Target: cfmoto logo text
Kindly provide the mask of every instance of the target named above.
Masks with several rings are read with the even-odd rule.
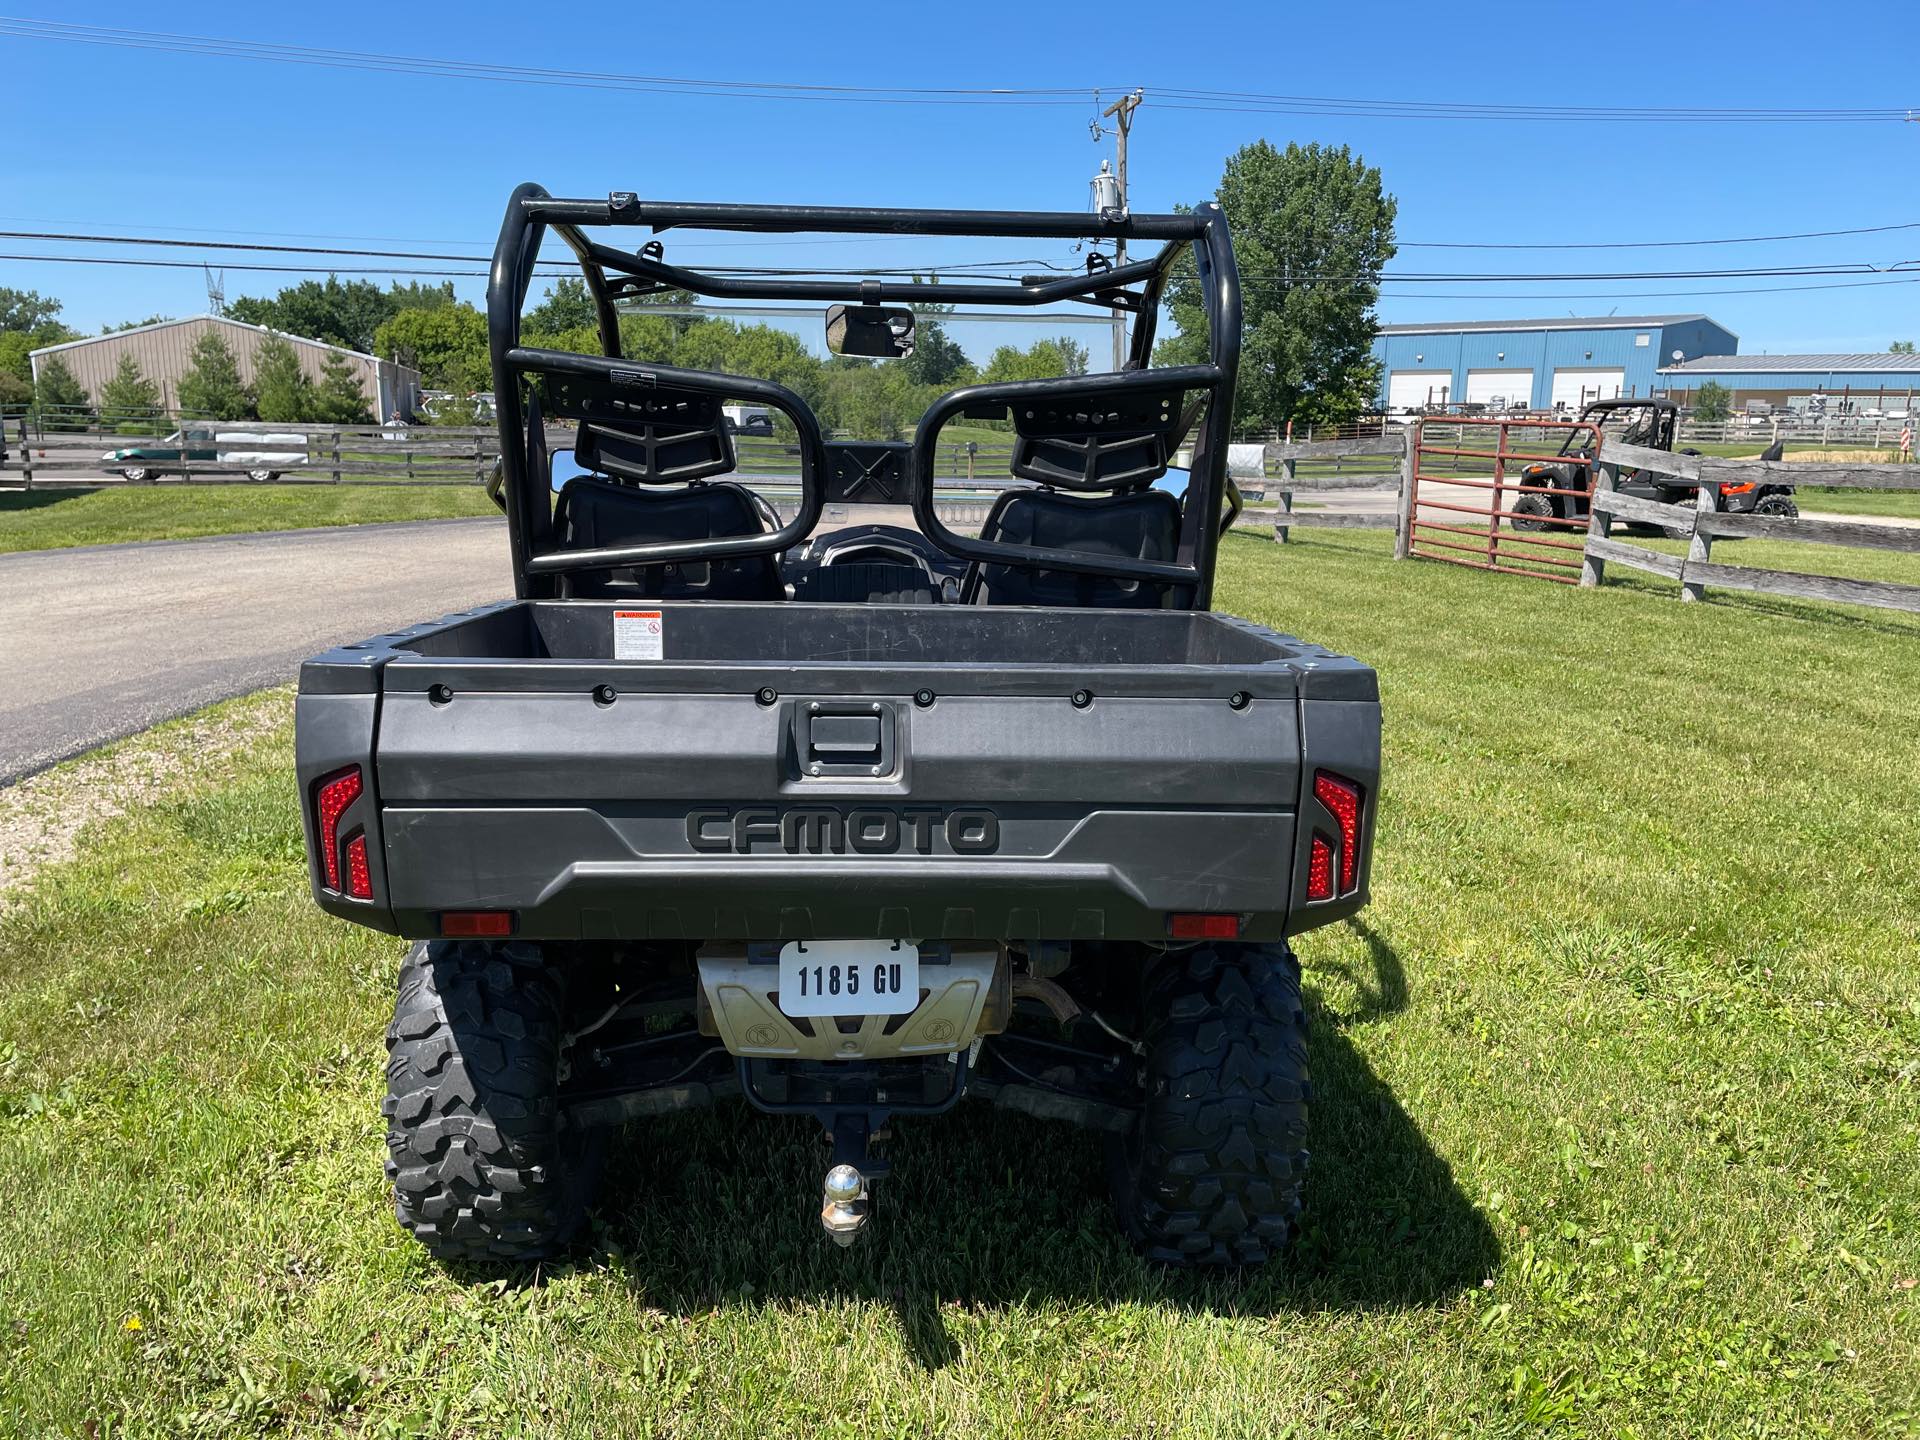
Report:
[[[996,814],[984,808],[945,809],[937,807],[867,807],[845,811],[827,807],[712,807],[688,812],[685,829],[688,845],[697,852],[750,854],[757,848],[794,853],[846,854],[934,853],[937,839],[952,854],[985,854],[997,850],[1001,831]]]

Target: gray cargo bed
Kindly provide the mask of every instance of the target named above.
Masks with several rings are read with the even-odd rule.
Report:
[[[546,938],[1164,938],[1170,912],[1238,913],[1248,938],[1275,938],[1288,928],[1306,836],[1296,833],[1306,736],[1312,757],[1372,789],[1378,773],[1376,679],[1367,666],[1234,618],[1205,612],[571,601],[512,602],[325,654],[303,667],[298,731],[303,786],[348,764],[368,764],[378,808],[372,902],[319,893],[326,908],[411,935],[433,935],[444,910],[511,909],[518,933]],[[615,657],[615,613],[659,612],[658,658]],[[1314,908],[1313,924],[1359,906],[1361,893]]]

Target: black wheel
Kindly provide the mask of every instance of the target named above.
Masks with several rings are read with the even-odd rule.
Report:
[[[1147,979],[1144,998],[1144,1096],[1142,1114],[1129,1135],[1117,1139],[1111,1154],[1115,1203],[1122,1226],[1148,1259],[1185,1266],[1249,1266],[1263,1263],[1285,1249],[1294,1231],[1307,1164],[1308,1061],[1298,962],[1284,945],[1218,943],[1176,952],[1159,961]]]
[[[1554,509],[1550,497],[1538,494],[1522,494],[1508,508],[1516,514],[1510,523],[1515,531],[1531,533],[1544,531],[1550,528],[1546,521],[1554,516]]]
[[[537,945],[528,942],[424,941],[415,943],[402,966],[395,1017],[388,1033],[388,1166],[398,1222],[443,1261],[526,1261],[550,1256],[564,1247],[583,1217],[597,1169],[597,1135],[565,1124],[558,1102],[563,1036],[564,988]]]
[[[151,467],[134,466],[123,468],[120,472],[125,480],[132,483],[145,483],[155,478],[158,472]]]
[[[1756,504],[1754,514],[1782,518],[1796,518],[1799,514],[1796,502],[1790,495],[1775,493],[1761,496]]]
[[[265,469],[253,469],[246,472],[247,478],[251,481],[257,483],[270,483],[278,478],[278,472]]]

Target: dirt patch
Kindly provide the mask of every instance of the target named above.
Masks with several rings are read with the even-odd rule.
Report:
[[[216,706],[86,754],[0,790],[0,911],[9,906],[38,871],[72,856],[85,826],[144,806],[230,771],[232,758],[252,742],[291,722],[293,688],[280,687]]]

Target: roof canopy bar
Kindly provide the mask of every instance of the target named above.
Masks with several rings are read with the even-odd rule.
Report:
[[[1148,260],[1082,274],[1020,283],[940,283],[849,278],[829,280],[759,279],[721,277],[675,266],[649,256],[622,251],[583,236],[570,224],[555,224],[554,229],[586,264],[652,282],[652,288],[681,289],[721,298],[850,300],[871,304],[891,300],[931,299],[941,302],[978,303],[1030,307],[1083,297],[1101,297],[1096,303],[1120,300],[1127,283],[1150,280],[1174,259],[1172,244]],[[1137,297],[1126,295],[1122,303],[1131,309]]]
[[[1116,212],[1044,212],[720,204],[695,202],[644,201],[630,192],[615,192],[603,201],[528,197],[521,201],[527,221],[550,224],[647,226],[657,231],[678,227],[785,232],[816,231],[822,232],[1062,238],[1113,238],[1193,241],[1203,234],[1203,221],[1190,214],[1123,214]]]

